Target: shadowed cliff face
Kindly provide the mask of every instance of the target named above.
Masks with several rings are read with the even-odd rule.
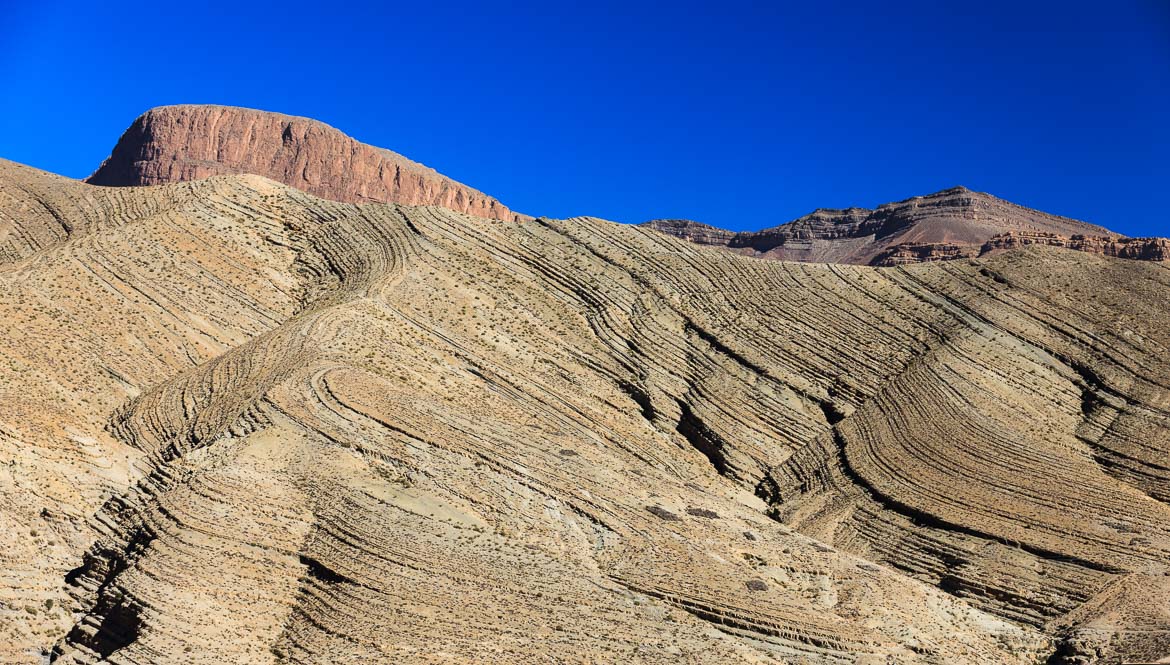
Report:
[[[388,150],[362,144],[324,123],[304,118],[240,108],[204,105],[158,107],[137,118],[122,136],[111,155],[87,181],[94,185],[113,186],[155,185],[187,181],[217,175],[247,173],[263,176],[324,198],[351,203],[390,202],[411,205],[436,205],[478,217],[512,220],[516,215],[495,199]]]
[[[959,187],[880,206],[875,209],[818,210],[797,220],[757,232],[733,232],[686,220],[652,220],[643,226],[701,244],[720,246],[740,253],[770,259],[886,266],[974,257],[1004,249],[1032,244],[1043,244],[1110,256],[1144,260],[1166,260],[1165,239],[1127,239],[1098,226],[1025,208],[986,194]]]
[[[1168,267],[1034,245],[987,257],[883,269],[753,260],[644,229],[595,219],[498,221],[431,207],[353,205],[322,199],[254,175],[230,175],[150,188],[99,188],[0,162],[0,404],[0,525],[9,537],[0,540],[0,661],[55,662],[540,662],[544,659],[602,662],[1033,664],[1170,654],[1170,613],[1163,611],[1170,546],[1170,320]]]

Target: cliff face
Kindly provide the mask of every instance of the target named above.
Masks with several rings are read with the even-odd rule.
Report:
[[[870,261],[870,265],[882,267],[916,263],[991,255],[1032,245],[1057,247],[1099,255],[1133,260],[1154,261],[1170,261],[1170,238],[1127,238],[1115,236],[1088,236],[1082,235],[1066,236],[1050,233],[1013,232],[995,235],[980,247],[947,243],[908,243],[892,246]]]
[[[1043,245],[1060,247],[1113,257],[1139,260],[1160,261],[1170,260],[1170,239],[1162,238],[1127,238],[1112,236],[1092,236],[1078,235],[1067,237],[1054,234],[1032,233],[1010,233],[996,236],[985,243],[981,250],[981,254],[989,254],[1008,250],[1029,245]]]
[[[643,226],[699,244],[708,245],[729,246],[738,234],[734,232],[689,220],[668,219],[646,221]]]
[[[890,247],[875,257],[870,261],[870,265],[884,267],[908,264],[965,258],[975,255],[971,247],[947,243],[906,243]]]
[[[348,203],[389,202],[411,205],[434,205],[483,218],[512,220],[517,216],[497,200],[393,152],[358,142],[336,129],[315,120],[242,108],[202,105],[156,107],[135,120],[120,139],[110,156],[86,182],[108,186],[154,185],[193,180],[218,175],[246,173],[260,175],[320,197]]]
[[[887,266],[971,257],[1030,244],[1045,244],[1123,258],[1164,261],[1168,256],[1165,239],[1126,239],[1099,226],[1026,208],[984,193],[956,187],[933,194],[881,205],[876,208],[820,209],[788,223],[754,232],[730,232],[696,222],[646,223],[649,228],[704,244],[723,246],[741,253],[769,259]]]

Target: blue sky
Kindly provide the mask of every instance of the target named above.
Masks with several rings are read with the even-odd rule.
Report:
[[[152,105],[219,102],[318,118],[366,142],[390,148],[499,198],[516,211],[561,217],[588,214],[631,223],[657,217],[686,217],[733,229],[757,229],[781,223],[818,207],[870,206],[960,184],[1048,211],[1092,221],[1131,235],[1170,234],[1170,121],[1170,1],[1150,0],[1099,2],[742,3],[731,0],[715,3],[381,3],[111,3],[0,0],[0,156],[78,178],[93,171],[131,120]]]

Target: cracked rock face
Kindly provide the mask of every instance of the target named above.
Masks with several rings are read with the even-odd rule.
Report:
[[[1164,263],[1131,261],[1039,244],[972,258],[882,268],[755,260],[646,229],[590,218],[497,220],[441,208],[331,201],[256,175],[228,174],[152,187],[98,187],[0,161],[0,526],[0,661],[17,663],[646,662],[1033,664],[1155,660],[1170,654],[1170,613],[1165,606],[1170,540],[1170,272]],[[863,224],[870,213],[847,212],[808,225]]]
[[[388,202],[415,205],[436,205],[478,217],[512,220],[516,215],[497,200],[393,152],[361,143],[320,121],[249,109],[207,105],[181,105],[154,108],[136,119],[119,140],[111,155],[87,181],[92,184],[107,186],[138,186],[183,182],[223,174],[257,174],[324,198],[351,203]]]

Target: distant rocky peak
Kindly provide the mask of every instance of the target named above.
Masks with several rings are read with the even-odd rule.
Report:
[[[1032,244],[1041,244],[1128,258],[1160,260],[1162,243],[1116,243],[1076,240],[1080,238],[1123,239],[1120,235],[1091,224],[1038,211],[962,186],[955,186],[943,190],[869,208],[819,208],[792,221],[759,231],[734,233],[696,222],[687,222],[686,226],[662,223],[652,225],[656,230],[704,244],[716,245],[770,259],[876,265],[892,265],[962,258]]]

